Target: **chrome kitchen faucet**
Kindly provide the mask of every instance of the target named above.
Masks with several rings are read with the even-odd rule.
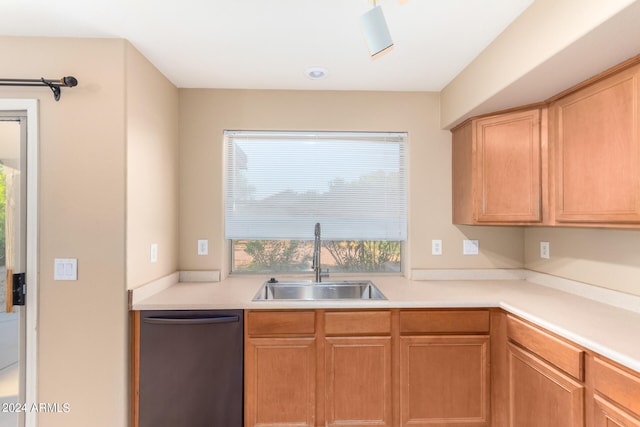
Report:
[[[316,223],[314,231],[314,249],[312,263],[312,269],[314,270],[315,278],[315,282],[318,283],[322,281],[322,277],[329,277],[328,269],[323,274],[321,267],[321,228],[320,223]]]

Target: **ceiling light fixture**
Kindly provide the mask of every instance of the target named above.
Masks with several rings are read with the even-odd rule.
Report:
[[[305,70],[305,74],[309,79],[316,80],[324,79],[328,74],[328,70],[326,68],[320,67],[310,67]]]
[[[381,6],[377,5],[375,0],[373,0],[373,8],[365,13],[360,18],[360,22],[370,53],[372,58],[376,58],[375,57],[393,46],[393,42],[382,11]]]

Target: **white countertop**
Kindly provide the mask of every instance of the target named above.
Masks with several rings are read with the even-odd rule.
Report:
[[[640,313],[620,308],[549,287],[522,280],[419,281],[393,276],[381,276],[370,278],[389,300],[381,301],[251,301],[267,276],[234,276],[219,282],[176,283],[132,305],[132,310],[246,309],[390,308],[499,307],[560,335],[584,347],[640,372]],[[287,278],[277,276],[281,281]],[[329,280],[340,280],[333,277]]]

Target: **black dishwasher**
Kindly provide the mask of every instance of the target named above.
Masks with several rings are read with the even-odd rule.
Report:
[[[217,310],[173,311],[142,311],[140,318],[139,418],[139,427],[242,427],[243,421],[243,310]]]

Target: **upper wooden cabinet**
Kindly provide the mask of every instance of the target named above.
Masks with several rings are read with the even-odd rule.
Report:
[[[640,222],[640,54],[537,105],[470,119],[452,130],[453,188],[453,224],[546,225],[596,227],[639,228]]]
[[[640,64],[608,75],[551,103],[550,116],[555,158],[554,162],[556,221],[560,223],[594,223],[609,224],[640,223],[640,136],[638,132],[640,89]]]
[[[543,108],[531,108],[526,110],[511,112],[480,118],[472,119],[453,129],[453,147],[452,151],[453,167],[453,222],[457,224],[518,224],[539,223],[543,220],[542,191],[542,155],[541,136]]]

